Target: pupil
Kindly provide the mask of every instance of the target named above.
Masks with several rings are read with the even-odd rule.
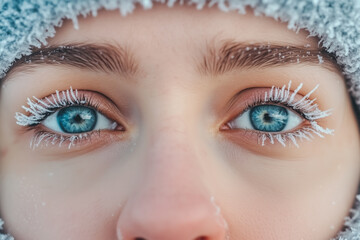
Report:
[[[74,118],[74,122],[78,124],[80,124],[84,122],[84,118],[83,120],[81,116],[80,115],[80,114],[77,114]]]
[[[265,113],[264,116],[264,120],[267,124],[268,123],[272,122],[272,118],[269,113]]]

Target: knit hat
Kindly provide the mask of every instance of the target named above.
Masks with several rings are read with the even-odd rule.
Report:
[[[164,3],[171,7],[176,3],[193,5],[198,9],[215,5],[222,11],[228,11],[232,10],[244,15],[246,7],[251,7],[256,15],[264,15],[288,23],[288,28],[297,31],[304,28],[313,36],[319,37],[322,46],[330,53],[334,54],[337,62],[342,68],[347,84],[349,92],[360,111],[360,1],[356,0],[209,0],[191,0],[185,1],[167,0],[1,0],[0,5],[0,78],[4,77],[7,71],[15,61],[25,55],[31,54],[31,48],[47,44],[46,39],[55,35],[55,27],[59,27],[64,19],[72,19],[75,28],[78,28],[77,16],[91,14],[96,17],[98,9],[114,10],[118,9],[122,15],[130,14],[137,4],[146,9],[150,9],[154,2]],[[342,240],[349,239],[360,239],[360,206],[356,200],[355,208],[351,210],[351,216],[346,219],[344,231],[339,233],[336,239]],[[0,234],[0,240],[12,240],[11,236],[4,234]],[[0,218],[0,230],[3,223]]]

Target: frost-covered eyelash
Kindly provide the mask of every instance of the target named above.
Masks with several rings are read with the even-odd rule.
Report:
[[[71,87],[67,90],[60,91],[56,90],[51,96],[41,100],[34,96],[32,98],[27,98],[27,106],[21,106],[25,111],[31,115],[28,115],[18,112],[15,113],[16,123],[21,126],[33,127],[39,124],[48,116],[56,112],[58,109],[74,105],[84,105],[89,104],[90,100],[84,97],[79,96],[78,90]],[[30,148],[34,149],[38,147],[42,144],[46,146],[53,145],[57,144],[60,148],[63,145],[67,144],[69,149],[73,146],[79,141],[85,140],[89,140],[94,132],[87,133],[73,134],[70,136],[63,135],[58,133],[53,133],[45,131],[40,131],[35,134],[30,142]]]
[[[73,105],[82,105],[86,103],[86,100],[80,99],[78,92],[78,90],[74,90],[71,86],[70,89],[59,92],[57,89],[55,94],[53,94],[49,97],[45,97],[45,99],[41,100],[34,96],[33,95],[33,99],[27,98],[27,106],[22,106],[23,109],[31,115],[26,115],[22,113],[18,112],[15,113],[15,117],[17,121],[16,123],[21,126],[31,126],[39,124],[43,120],[49,115],[57,111],[57,109]]]
[[[35,134],[30,143],[30,148],[34,149],[40,146],[42,146],[43,143],[46,148],[50,145],[57,145],[60,147],[63,145],[67,144],[68,149],[75,145],[77,141],[87,140],[91,139],[91,135],[95,133],[93,132],[88,132],[77,134],[76,134],[69,136],[65,136],[61,134],[54,133],[43,131],[41,131]],[[100,130],[97,131],[100,132]]]
[[[332,135],[335,131],[333,129],[325,128],[321,127],[316,120],[327,117],[331,115],[331,109],[325,111],[321,111],[318,106],[315,102],[316,98],[312,100],[309,99],[312,93],[313,93],[318,89],[319,85],[314,88],[307,94],[304,97],[297,101],[295,101],[295,97],[304,85],[302,83],[297,87],[295,91],[291,93],[290,89],[291,87],[291,80],[286,89],[286,84],[281,88],[273,86],[269,92],[265,92],[264,103],[270,102],[281,103],[293,109],[293,110],[301,112],[304,118],[310,122],[310,126],[300,129],[294,132],[284,133],[270,133],[260,132],[258,133],[260,145],[264,146],[267,139],[272,145],[277,141],[285,147],[286,145],[286,141],[290,140],[298,148],[297,138],[301,141],[306,140],[312,141],[310,140],[314,138],[314,134],[324,139],[324,134],[328,135]]]

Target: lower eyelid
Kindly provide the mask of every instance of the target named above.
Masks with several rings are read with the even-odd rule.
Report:
[[[267,151],[272,152],[280,151],[284,151],[284,147],[291,147],[296,149],[300,148],[298,144],[308,140],[312,141],[315,137],[315,134],[309,132],[305,134],[303,129],[305,129],[310,126],[306,124],[297,129],[292,132],[278,133],[277,132],[271,133],[262,132],[246,129],[229,129],[221,132],[221,135],[227,140],[243,148],[248,149],[252,151],[257,153],[262,154]],[[295,139],[295,144],[286,134],[296,133],[298,130],[303,137]],[[277,136],[282,136],[282,141],[281,139]]]
[[[91,132],[86,133],[69,135],[50,132],[46,129],[40,127],[40,129],[36,129],[31,139],[30,144],[30,148],[35,151],[40,150],[42,154],[48,154],[52,155],[57,153],[62,154],[67,153],[71,153],[75,154],[79,152],[87,152],[115,142],[124,141],[128,139],[129,135],[127,131],[115,130],[95,130]]]

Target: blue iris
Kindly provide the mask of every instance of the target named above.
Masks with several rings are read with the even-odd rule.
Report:
[[[250,121],[254,129],[261,131],[272,132],[278,132],[283,130],[287,124],[288,120],[288,112],[286,108],[275,105],[260,105],[252,108],[249,115],[250,117]]]
[[[66,133],[79,133],[92,131],[95,127],[97,120],[97,115],[94,109],[82,106],[72,106],[70,107],[64,108],[59,111],[57,117],[57,121],[62,131]]]

